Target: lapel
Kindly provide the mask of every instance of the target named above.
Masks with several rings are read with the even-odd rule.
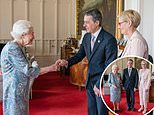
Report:
[[[104,34],[103,28],[101,30],[95,42],[94,46],[93,51],[91,52],[91,47],[89,49],[90,52],[92,53],[90,54],[90,61],[94,54],[95,54],[95,52],[96,52],[99,46],[103,40],[104,37],[103,36]],[[91,43],[90,44],[89,46],[91,46]],[[91,41],[90,41],[91,42]]]
[[[133,73],[133,68],[132,68],[130,76],[131,77]]]
[[[128,78],[132,78],[131,77],[133,73],[133,67],[132,69],[129,77],[128,67],[127,70]]]
[[[86,39],[88,39],[87,42],[87,55],[88,53],[87,57],[90,57],[91,53],[91,34],[89,34]]]
[[[23,55],[27,61],[28,63],[28,59],[26,55],[25,47],[23,47],[16,43],[16,46],[17,44],[20,49]]]
[[[128,80],[130,78],[128,70],[128,67],[126,71],[127,76]]]

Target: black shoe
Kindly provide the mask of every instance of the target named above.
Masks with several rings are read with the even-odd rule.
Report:
[[[130,111],[132,109],[128,107],[127,110],[128,111]]]
[[[117,113],[120,113],[121,112],[120,108],[118,111],[117,109]]]
[[[135,111],[135,108],[132,108],[132,111]]]
[[[118,110],[114,110],[115,114],[117,111]]]

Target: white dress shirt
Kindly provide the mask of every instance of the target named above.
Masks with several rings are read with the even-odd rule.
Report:
[[[102,28],[101,26],[99,29],[100,30],[98,30],[93,34],[90,36],[95,36],[94,42],[95,42]]]

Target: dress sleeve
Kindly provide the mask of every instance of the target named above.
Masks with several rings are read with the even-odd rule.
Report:
[[[108,84],[111,88],[112,85],[111,80],[112,75],[113,74],[109,73],[108,78]]]
[[[142,57],[144,57],[145,52],[146,48],[145,50],[145,44],[143,43],[144,42],[139,39],[134,39],[133,44],[132,42],[130,54],[132,55],[136,55]]]
[[[28,63],[28,59],[27,61],[26,57],[22,51],[20,47],[16,46],[9,48],[8,51],[8,58],[10,62],[10,64],[12,64],[14,70],[15,68],[17,72],[18,71],[22,73],[26,76],[33,77],[37,77],[39,74],[40,69],[37,67],[30,67]]]

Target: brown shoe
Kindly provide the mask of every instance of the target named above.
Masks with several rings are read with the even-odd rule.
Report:
[[[121,112],[120,108],[118,111],[117,109],[117,113],[120,113]]]

